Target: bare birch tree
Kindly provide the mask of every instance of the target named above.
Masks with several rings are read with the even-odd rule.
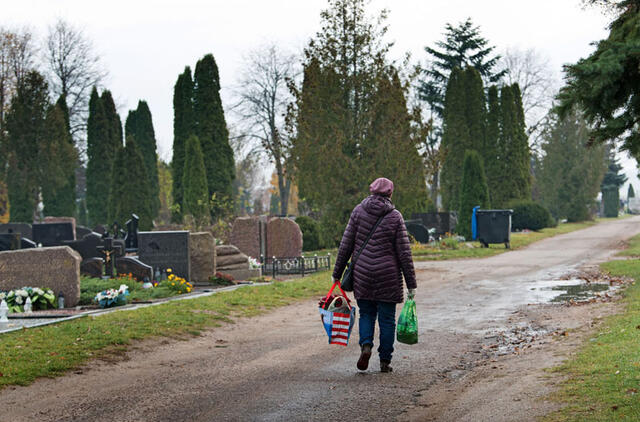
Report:
[[[244,71],[241,73],[236,94],[238,98],[237,104],[233,108],[239,118],[242,130],[248,138],[258,141],[256,147],[268,156],[270,161],[274,164],[278,178],[278,186],[280,194],[280,209],[282,214],[286,214],[291,184],[291,179],[287,176],[286,162],[289,156],[290,140],[284,129],[287,107],[291,99],[287,84],[289,80],[295,77],[295,56],[283,53],[274,45],[267,45],[248,54],[245,58]]]

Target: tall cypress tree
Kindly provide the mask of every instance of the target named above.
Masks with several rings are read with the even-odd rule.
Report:
[[[498,201],[494,197],[499,188],[500,184],[502,157],[503,152],[499,146],[500,132],[500,109],[499,94],[497,86],[493,85],[488,88],[488,102],[487,127],[484,147],[481,152],[482,156],[488,184],[491,202],[495,205]]]
[[[462,175],[462,169],[460,165],[463,161],[467,150],[481,151],[485,145],[486,131],[486,111],[484,90],[479,72],[473,68],[468,67],[465,71],[456,68],[451,74],[447,88],[444,113],[444,126],[442,147],[445,148],[445,158],[441,177],[443,204],[446,209],[457,210],[459,203],[459,192]]]
[[[185,163],[183,172],[182,183],[184,189],[183,198],[184,209],[183,211],[184,215],[191,215],[199,222],[208,215],[208,191],[204,159],[199,140],[194,134],[187,139],[185,147]]]
[[[104,91],[101,98],[98,94],[97,90],[94,86],[89,103],[89,116],[87,124],[87,169],[86,173],[87,183],[87,209],[89,220],[92,224],[108,223],[108,209],[109,195],[111,191],[111,175],[116,154],[122,149],[122,127],[110,91]]]
[[[139,101],[137,109],[129,111],[125,124],[125,134],[127,138],[133,137],[136,145],[142,153],[151,188],[151,198],[148,199],[152,205],[152,217],[156,217],[160,206],[158,176],[158,171],[157,167],[158,159],[156,149],[156,142],[151,113],[146,101]]]
[[[182,207],[183,199],[182,177],[184,168],[185,155],[184,151],[185,147],[186,139],[195,133],[195,118],[193,104],[194,86],[191,74],[191,69],[187,66],[182,74],[180,74],[174,87],[173,105],[174,109],[173,140],[173,151],[171,167],[173,174],[173,185],[172,190],[173,200],[173,204]],[[181,212],[176,209],[172,214],[172,220],[175,222],[182,222]]]
[[[471,220],[473,207],[478,206],[482,208],[490,208],[489,194],[487,185],[481,156],[478,152],[471,150],[465,152],[462,175],[459,210],[459,219],[456,227],[459,234],[468,239],[471,239]]]
[[[615,155],[615,150],[610,147],[607,159],[607,170],[601,183],[602,199],[604,207],[604,213],[605,217],[617,217],[619,209],[619,189],[627,181],[627,177],[621,172],[622,168]]]
[[[134,213],[140,217],[139,226],[141,230],[149,230],[153,227],[152,206],[150,199],[151,187],[149,181],[142,154],[132,137],[128,137],[125,147],[118,151],[112,167],[112,182],[109,197],[109,216],[111,221],[125,222]]]
[[[235,166],[232,148],[229,143],[227,128],[219,92],[220,88],[218,69],[212,54],[207,54],[197,62],[194,74],[194,112],[196,120],[196,134],[200,140],[206,168],[209,196],[216,194],[219,198],[229,200],[232,194],[232,183],[235,177]]]
[[[46,116],[49,108],[48,87],[43,77],[36,70],[27,74],[18,88],[6,117],[8,163],[9,167],[7,181],[9,193],[10,213],[10,221],[31,223],[34,219],[36,208],[39,198],[41,177],[44,169],[52,158],[40,153],[46,141]]]
[[[514,135],[514,147],[516,160],[513,164],[513,173],[516,181],[519,197],[519,199],[527,200],[531,200],[531,155],[526,132],[526,125],[521,92],[519,85],[515,82],[511,87],[513,94],[515,116]]]
[[[505,207],[511,200],[520,198],[519,188],[516,182],[516,175],[513,174],[513,167],[517,160],[517,153],[515,149],[515,141],[517,130],[515,105],[513,91],[510,86],[503,86],[500,91],[500,134],[498,140],[498,148],[501,152],[500,161],[500,171],[495,180],[496,188],[491,193],[492,202],[494,207]]]
[[[69,162],[65,160],[65,165],[69,170],[67,180],[55,190],[49,183],[47,187],[43,186],[43,192],[44,214],[48,216],[76,216],[76,186],[75,161]],[[63,139],[71,146],[72,151],[66,147],[67,153],[71,152],[75,156],[75,149],[71,135],[70,130],[69,114],[65,96],[61,94],[56,104],[64,120],[64,134],[58,133],[60,129],[56,128],[59,122],[51,122],[48,126],[55,130],[48,133],[52,134]],[[50,119],[58,119],[52,112]],[[63,160],[63,157],[57,157],[58,160]]]

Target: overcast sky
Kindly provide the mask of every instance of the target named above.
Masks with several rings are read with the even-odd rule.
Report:
[[[26,0],[2,3],[0,26],[30,26],[36,34],[43,37],[48,26],[60,17],[82,28],[95,45],[110,76],[106,84],[116,98],[123,121],[130,108],[135,108],[139,99],[146,99],[153,115],[159,155],[165,159],[170,159],[172,139],[172,92],[175,81],[186,65],[194,67],[197,60],[206,53],[214,53],[220,72],[223,101],[228,106],[244,54],[268,42],[275,42],[283,49],[298,53],[319,28],[319,13],[327,4],[326,0],[180,0],[113,0],[108,2],[79,0]],[[369,10],[376,11],[385,8],[390,11],[388,40],[396,43],[391,54],[397,59],[410,52],[415,63],[426,58],[423,48],[441,39],[444,26],[447,22],[455,24],[470,17],[487,39],[501,51],[509,47],[534,48],[549,59],[556,75],[560,80],[562,66],[589,54],[594,49],[589,43],[606,37],[608,18],[597,9],[582,9],[580,0],[486,0],[482,1],[372,0]],[[625,170],[638,191],[635,162],[624,158]]]

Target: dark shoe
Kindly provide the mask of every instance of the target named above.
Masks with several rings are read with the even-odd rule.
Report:
[[[368,344],[366,344],[361,346],[361,354],[357,363],[357,367],[358,369],[363,371],[367,369],[372,352],[372,345]]]
[[[383,373],[388,373],[393,371],[393,369],[390,365],[390,361],[381,360],[380,363],[380,371]]]

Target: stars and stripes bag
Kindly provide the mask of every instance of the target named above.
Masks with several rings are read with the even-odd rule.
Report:
[[[319,312],[326,332],[329,338],[329,344],[335,344],[347,346],[348,342],[355,319],[355,308],[350,304],[350,300],[340,286],[339,282],[335,282],[326,296],[319,302]],[[337,285],[341,295],[334,296],[333,292]]]

